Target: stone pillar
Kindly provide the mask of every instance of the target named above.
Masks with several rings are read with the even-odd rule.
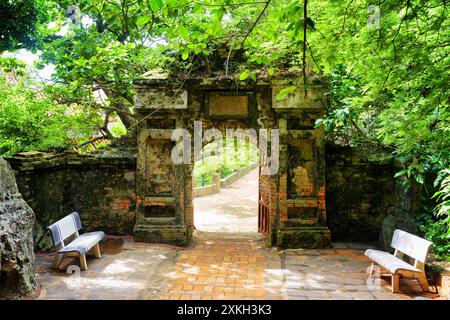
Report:
[[[315,120],[323,115],[325,104],[324,88],[319,85],[312,85],[305,94],[305,90],[297,89],[282,100],[276,98],[281,89],[293,84],[286,81],[273,82],[272,93],[272,107],[278,115],[279,119],[280,141],[280,168],[278,184],[279,218],[277,230],[277,247],[282,248],[323,248],[330,247],[330,232],[326,224],[325,183],[325,153],[323,129],[315,127]]]
[[[220,192],[221,187],[220,186],[221,175],[218,173],[214,173],[212,177],[212,181],[216,188],[216,193]]]
[[[170,81],[160,80],[155,83],[146,84],[142,87],[136,86],[137,91],[135,105],[137,112],[140,117],[140,122],[137,129],[137,142],[138,150],[136,180],[136,192],[138,198],[136,224],[134,228],[134,236],[137,241],[156,243],[166,243],[182,245],[186,244],[190,239],[193,227],[192,219],[190,217],[192,210],[192,187],[189,183],[191,179],[191,164],[175,164],[172,159],[171,154],[176,142],[171,140],[174,129],[185,127],[179,112],[187,110],[187,91],[178,91],[174,88],[180,85],[175,83],[172,89]]]

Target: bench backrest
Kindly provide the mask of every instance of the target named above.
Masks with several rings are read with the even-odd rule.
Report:
[[[48,227],[51,231],[54,244],[55,245],[61,244],[64,245],[64,240],[76,233],[81,229],[81,221],[78,212],[74,212],[61,219]]]
[[[392,248],[393,248],[417,260],[422,263],[425,263],[428,255],[429,250],[433,243],[424,239],[414,235],[401,230],[397,228],[394,233],[391,244]]]

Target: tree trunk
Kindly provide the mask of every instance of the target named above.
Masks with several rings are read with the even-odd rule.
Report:
[[[130,111],[128,107],[121,101],[120,101],[114,105],[114,109],[115,108],[117,113],[127,130],[133,125],[137,122],[136,118],[130,114]],[[120,111],[122,110],[123,112]]]
[[[120,118],[127,130],[138,121],[135,118],[130,109],[127,105],[125,101],[131,102],[132,100],[131,98],[127,99],[121,96],[112,90],[106,88],[102,88],[111,103],[111,110],[116,112]]]

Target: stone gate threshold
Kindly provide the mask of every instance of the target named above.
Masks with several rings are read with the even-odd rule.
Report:
[[[390,280],[381,280],[379,287],[367,287],[366,282],[366,270],[370,263],[363,254],[365,248],[359,245],[342,243],[336,245],[334,249],[300,249],[280,251],[266,247],[261,237],[257,234],[227,234],[198,232],[191,246],[184,248],[166,245],[147,244],[134,242],[130,239],[110,238],[102,244],[103,257],[99,260],[92,258],[88,261],[89,271],[78,273],[76,267],[70,267],[76,271],[71,275],[65,271],[71,264],[78,266],[77,259],[64,258],[59,271],[51,270],[52,255],[38,254],[36,258],[36,268],[37,280],[40,287],[38,299],[80,299],[84,300],[123,299],[254,299],[260,300],[281,299],[311,300],[316,299],[409,299],[419,297],[434,299],[442,299],[435,293],[423,293],[415,280],[401,280],[401,294],[391,294],[390,289]]]

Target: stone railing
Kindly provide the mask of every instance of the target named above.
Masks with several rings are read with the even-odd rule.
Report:
[[[136,166],[134,157],[115,156],[109,156],[85,155],[70,151],[67,151],[63,153],[54,153],[34,151],[18,153],[10,157],[5,158],[10,164],[17,175],[25,174],[30,171],[33,171],[66,167],[67,168],[81,166],[103,166],[101,167],[124,166],[134,167]]]
[[[198,187],[194,188],[194,197],[204,196],[214,194],[220,192],[220,188],[226,188],[236,181],[244,176],[257,167],[256,162],[248,167],[242,168],[228,176],[220,180],[220,174],[217,173],[213,174],[213,183],[210,185],[202,187]]]
[[[220,192],[221,185],[220,182],[220,174],[218,173],[214,173],[212,179],[213,183],[212,184],[207,186],[199,187],[194,188],[194,197],[204,196],[214,194]]]
[[[247,167],[239,169],[239,170],[226,177],[220,181],[220,188],[226,188],[236,181],[243,177],[244,176],[257,167],[256,163],[253,164]]]

